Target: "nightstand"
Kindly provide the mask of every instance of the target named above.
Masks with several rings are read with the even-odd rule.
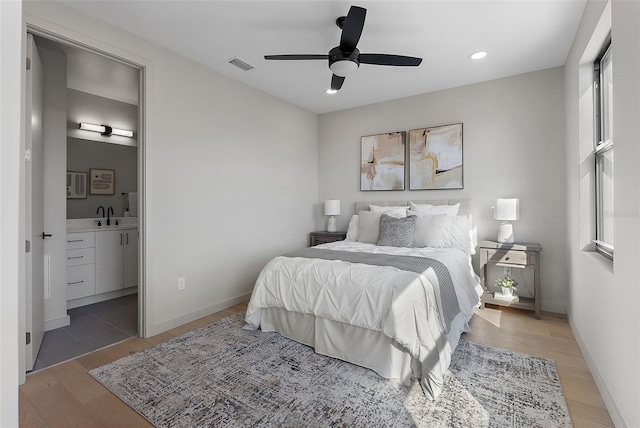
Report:
[[[313,246],[321,244],[345,240],[346,236],[346,232],[333,232],[319,231],[310,233],[310,246]]]
[[[486,303],[503,306],[507,306],[534,311],[536,319],[540,319],[540,259],[541,245],[534,243],[517,243],[505,244],[489,241],[482,241],[479,243],[480,253],[480,272],[481,284],[485,291],[482,297],[482,307]],[[519,297],[519,302],[512,302],[495,298],[493,293],[488,290],[486,283],[486,271],[487,265],[492,265],[522,269],[528,268],[533,269],[534,284],[533,291],[533,298]]]

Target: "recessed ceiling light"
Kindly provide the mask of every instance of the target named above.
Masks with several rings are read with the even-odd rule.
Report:
[[[485,51],[478,51],[473,53],[468,57],[473,60],[477,60],[482,59],[486,57],[488,53]]]
[[[327,89],[326,92],[328,94],[333,94],[337,93],[337,90],[331,89]]]

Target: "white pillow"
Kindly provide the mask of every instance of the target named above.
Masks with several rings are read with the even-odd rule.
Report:
[[[449,217],[445,215],[420,215],[410,209],[408,212],[409,216],[417,216],[414,234],[414,247],[443,247],[443,232],[445,223]]]
[[[415,204],[412,202],[410,202],[410,209],[420,214],[427,215],[443,215],[454,216],[458,215],[460,203],[453,205],[441,205],[419,204]]]
[[[477,244],[475,237],[475,229],[473,228],[471,215],[462,215],[458,216],[447,216],[446,220],[444,224],[442,239],[443,247],[448,248],[456,248],[460,249],[466,253],[471,255],[475,254],[475,248]]]
[[[345,241],[357,241],[358,231],[359,216],[356,214],[354,215],[353,215],[349,223],[349,224]]]
[[[358,216],[359,217],[358,224],[357,241],[369,243],[377,243],[379,236],[380,220],[382,213],[376,213],[369,211],[361,211]]]
[[[396,218],[402,218],[407,216],[407,212],[408,206],[383,206],[369,205],[369,211],[376,213],[383,213]]]

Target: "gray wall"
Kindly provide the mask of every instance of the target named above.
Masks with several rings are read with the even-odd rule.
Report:
[[[67,171],[86,172],[88,186],[90,168],[115,170],[115,195],[91,195],[88,187],[86,199],[67,199],[67,219],[99,217],[96,213],[98,207],[102,205],[106,209],[112,205],[115,216],[123,216],[124,208],[128,208],[128,204],[122,192],[138,192],[137,174],[138,162],[137,138],[112,136],[102,136],[100,133],[78,129],[78,123],[83,122],[99,125],[108,125],[116,128],[134,131],[134,137],[137,137],[138,106],[71,89],[67,89]]]
[[[67,138],[67,171],[87,172],[87,185],[89,185],[89,173],[91,168],[115,170],[115,195],[92,195],[87,187],[87,199],[67,199],[67,219],[101,217],[96,214],[98,206],[113,207],[115,216],[123,216],[123,210],[128,207],[128,202],[122,194],[124,192],[136,192],[138,188],[137,179],[137,172],[138,152],[137,147],[133,147],[71,138]]]
[[[70,137],[102,142],[135,146],[137,142],[138,130],[138,106],[68,88],[67,92],[68,104],[67,108],[68,124],[68,136]],[[109,136],[104,136],[97,132],[80,130],[78,124],[82,122],[98,125],[107,125],[115,128],[134,131],[134,138],[113,135]]]
[[[640,60],[640,3],[621,1],[604,2],[589,1],[565,66],[566,146],[566,166],[568,245],[570,283],[569,320],[573,331],[615,425],[622,427],[640,427],[640,371],[638,365],[640,358],[640,290],[638,286],[640,274],[640,170],[637,165],[640,158],[640,128],[638,120],[640,116]],[[588,243],[594,229],[592,196],[593,170],[592,63],[610,30],[612,36],[613,80],[614,178],[614,234],[615,256],[613,264],[591,250]]]
[[[469,199],[479,239],[496,239],[499,222],[493,220],[492,207],[497,197],[520,197],[520,220],[513,223],[516,241],[541,243],[542,249],[541,301],[544,310],[564,313],[567,300],[567,275],[565,197],[565,178],[563,68],[542,71],[321,115],[319,129],[319,200],[341,199],[342,214],[339,218],[339,228],[345,230],[354,211],[354,201],[383,200]],[[464,190],[360,192],[360,136],[455,123],[463,122]],[[315,206],[316,227],[322,230],[326,227],[321,204]]]

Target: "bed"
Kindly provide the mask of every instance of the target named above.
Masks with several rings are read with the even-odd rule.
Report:
[[[346,240],[312,247],[274,258],[264,267],[257,280],[246,313],[246,328],[273,331],[314,348],[317,353],[341,359],[373,370],[385,378],[400,380],[404,385],[418,380],[427,398],[436,399],[441,391],[452,354],[475,308],[479,306],[482,288],[471,264],[471,256],[475,251],[474,231],[468,211],[468,201],[404,201],[400,202],[370,202],[356,203],[356,214],[351,219]]]

